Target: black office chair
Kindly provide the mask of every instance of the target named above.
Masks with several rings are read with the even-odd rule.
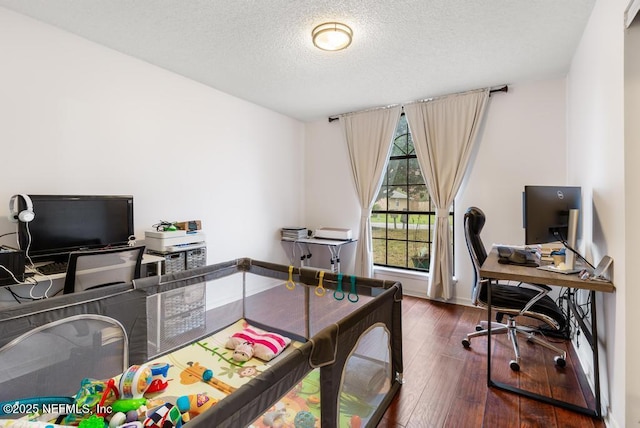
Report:
[[[474,270],[474,282],[472,294],[472,301],[474,305],[487,308],[487,288],[491,286],[491,299],[492,309],[496,314],[497,322],[491,325],[491,334],[507,334],[513,346],[515,357],[510,363],[510,368],[515,371],[520,371],[520,354],[517,337],[518,334],[525,335],[528,341],[541,345],[557,353],[554,359],[556,365],[563,368],[566,364],[566,352],[535,335],[537,329],[516,324],[516,317],[523,316],[532,318],[544,322],[555,331],[563,331],[566,324],[566,319],[558,306],[547,294],[552,289],[548,286],[541,284],[520,284],[516,285],[502,284],[480,276],[480,267],[488,256],[479,234],[485,223],[485,215],[478,207],[469,207],[466,212],[464,218],[464,226],[466,242],[471,258]],[[471,338],[488,335],[487,322],[483,321],[480,325],[476,326],[476,331],[467,335],[461,342],[464,347],[469,349]],[[507,323],[502,323],[503,317],[507,316]]]
[[[126,247],[97,250],[78,251],[70,253],[64,287],[64,294],[72,293],[109,285],[129,282],[140,277],[141,265],[145,246],[137,246],[135,247]]]

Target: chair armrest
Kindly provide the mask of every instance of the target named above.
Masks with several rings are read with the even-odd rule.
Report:
[[[529,301],[526,306],[522,309],[521,314],[527,311],[539,300],[545,296],[551,291],[551,287],[547,285],[543,284],[533,283],[526,283],[526,284],[539,291],[538,295]]]
[[[523,285],[527,285],[539,290],[542,291],[550,292],[552,289],[551,287],[545,284],[533,283],[520,282],[516,285],[519,287]]]
[[[545,284],[531,283],[526,283],[532,286],[541,290],[546,290],[544,291],[549,292],[553,289],[551,287]]]

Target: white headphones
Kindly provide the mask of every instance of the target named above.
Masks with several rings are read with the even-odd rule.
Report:
[[[33,210],[33,205],[32,201],[28,195],[24,194],[17,194],[12,196],[9,202],[9,208],[10,212],[9,221],[16,222],[20,221],[26,223],[31,222],[35,218],[35,214]],[[19,198],[21,198],[25,201],[26,205],[26,209],[19,212],[18,201]]]

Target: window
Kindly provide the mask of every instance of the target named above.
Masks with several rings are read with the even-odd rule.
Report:
[[[436,217],[435,211],[419,166],[405,116],[402,114],[398,124],[384,178],[370,216],[373,242],[374,265],[423,271],[429,271],[431,247]],[[453,225],[453,208],[449,215],[449,223]],[[453,244],[453,228],[451,241]]]

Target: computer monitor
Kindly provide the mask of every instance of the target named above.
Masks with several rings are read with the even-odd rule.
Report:
[[[581,188],[573,186],[525,186],[523,197],[523,222],[525,230],[525,245],[541,244],[559,241],[575,242],[578,238],[579,229],[579,211],[581,207]],[[571,210],[575,210],[572,216],[573,223],[569,222]]]
[[[20,222],[18,231],[20,247],[34,262],[48,260],[67,260],[69,252],[86,249],[93,249],[126,245],[134,232],[133,207],[133,195],[29,195],[33,205],[34,219],[27,223]],[[21,210],[27,207],[22,198],[19,202]]]

